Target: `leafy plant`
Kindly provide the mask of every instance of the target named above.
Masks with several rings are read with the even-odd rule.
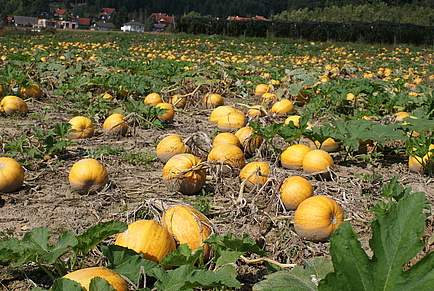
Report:
[[[161,122],[158,116],[162,115],[168,111],[168,109],[164,109],[148,105],[143,103],[144,102],[133,100],[135,99],[130,99],[128,104],[127,102],[125,106],[127,111],[134,114],[130,115],[130,118],[133,119],[132,123],[140,124],[143,127],[147,129],[149,128],[160,129],[165,129],[165,124]]]

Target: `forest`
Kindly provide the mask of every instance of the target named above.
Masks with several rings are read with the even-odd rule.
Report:
[[[274,0],[241,0],[237,1],[223,0],[204,0],[200,1],[192,0],[126,0],[122,1],[114,0],[65,0],[61,1],[37,0],[0,0],[1,17],[18,15],[25,16],[45,17],[50,15],[54,9],[62,8],[70,11],[72,15],[83,17],[95,18],[103,7],[114,8],[122,14],[122,18],[144,21],[151,13],[160,12],[176,16],[180,16],[194,12],[195,15],[222,18],[230,16],[252,17],[258,15],[263,16],[275,21],[324,21],[341,23],[351,21],[369,22],[384,21],[395,23],[407,23],[428,26],[434,25],[434,0],[371,0],[367,1],[361,0],[290,0],[286,1]]]

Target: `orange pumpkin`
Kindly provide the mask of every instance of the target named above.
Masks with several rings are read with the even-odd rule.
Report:
[[[263,138],[262,137],[258,135],[254,135],[254,130],[250,126],[246,126],[241,128],[234,134],[238,138],[245,153],[249,155],[253,155],[257,149],[259,149],[263,142]]]
[[[235,145],[239,147],[241,147],[241,145],[240,141],[236,135],[232,133],[228,132],[222,132],[224,133],[220,133],[217,135],[215,137],[212,144],[213,146],[214,147],[220,144],[227,144],[227,143]]]
[[[278,116],[282,117],[286,116],[290,113],[293,113],[294,111],[294,106],[292,102],[290,100],[286,99],[283,99],[274,103],[271,109],[272,114]]]
[[[204,239],[205,240],[213,233],[212,224],[207,217],[193,207],[185,205],[178,205],[170,208],[165,212],[161,220],[161,222],[174,237],[179,245],[187,243],[191,250],[195,250],[201,246],[204,248],[203,256],[206,261],[209,258],[211,246],[207,244],[203,244]]]
[[[341,149],[342,142],[339,142],[335,140],[332,138],[327,138],[321,145],[317,140],[315,143],[311,141],[310,140],[309,146],[313,149],[321,149],[325,151],[330,153],[335,152],[339,152]]]
[[[280,156],[280,159],[282,167],[288,169],[301,169],[303,165],[303,159],[306,154],[307,153],[311,151],[312,149],[305,145],[299,144],[289,146],[285,149],[284,149]]]
[[[115,113],[106,118],[106,119],[103,124],[103,128],[106,133],[114,134],[124,136],[126,135],[128,128],[128,124],[123,115],[121,114]]]
[[[225,105],[224,104],[224,99],[221,95],[217,94],[206,94],[202,101],[203,105],[204,103],[205,108],[214,108]]]
[[[273,104],[278,101],[278,98],[276,94],[270,93],[264,93],[261,97],[261,104],[267,108],[270,108],[272,105]]]
[[[143,255],[143,258],[159,263],[165,255],[173,252],[176,248],[176,244],[172,236],[166,228],[162,225],[153,220],[137,220],[129,225],[127,230],[124,232],[119,234],[116,239],[114,244],[131,249],[138,253]]]
[[[167,109],[167,111],[161,115],[159,115],[159,117],[162,121],[166,122],[170,122],[173,121],[175,115],[175,111],[173,106],[172,105],[168,103],[162,102],[163,103],[159,103],[154,107],[165,109]]]
[[[324,171],[328,169],[328,167],[333,167],[334,165],[333,159],[328,152],[325,151],[320,149],[316,149],[308,152],[305,154],[302,162],[303,170],[309,173],[316,173]]]
[[[295,210],[301,202],[313,195],[314,191],[313,187],[310,182],[306,179],[302,177],[298,176],[292,176],[283,180],[283,182],[280,188],[280,198],[283,204],[287,210]]]
[[[267,115],[267,113],[266,108],[262,105],[254,105],[249,108],[246,115],[251,118],[263,117]]]
[[[237,169],[241,169],[246,163],[244,154],[242,150],[238,147],[234,145],[230,144],[221,144],[212,148],[208,155],[208,161],[221,164],[222,165],[221,170],[224,173],[228,173],[232,170]]]
[[[247,180],[245,183],[246,187],[251,188],[264,185],[268,179],[271,169],[268,163],[264,162],[256,161],[248,163],[240,170],[239,176],[242,181]]]
[[[286,119],[284,123],[285,125],[289,125],[291,121],[293,122],[294,126],[299,127],[300,125],[299,126],[299,121],[301,118],[301,116],[297,115],[293,115],[286,118]]]
[[[230,113],[220,118],[217,123],[218,129],[222,132],[226,132],[239,129],[240,128],[246,125],[246,119],[244,115],[237,112],[235,113]]]
[[[188,153],[190,150],[188,146],[184,144],[182,140],[181,136],[180,136],[176,134],[172,134],[165,137],[158,143],[156,149],[156,153],[158,158],[161,162],[165,163],[172,157],[177,154],[179,154]]]
[[[116,291],[128,291],[128,285],[126,281],[119,274],[112,270],[102,267],[90,267],[88,268],[80,269],[70,273],[62,277],[75,281],[80,284],[82,288],[88,291],[90,283],[93,278],[98,277],[105,279]]]
[[[16,113],[27,113],[28,111],[28,107],[25,101],[18,97],[14,96],[6,96],[1,100],[0,105],[0,112],[3,112],[8,115]]]
[[[34,98],[40,98],[42,95],[43,94],[41,89],[39,85],[34,83],[30,83],[32,84],[29,84],[20,88],[20,94],[22,97],[29,98],[33,97]]]
[[[170,102],[175,108],[184,108],[186,105],[187,101],[186,97],[182,97],[178,94],[176,94],[172,96]]]
[[[230,106],[226,106],[224,105],[216,108],[211,112],[209,119],[211,123],[213,123],[217,124],[220,118],[229,114],[239,114],[243,115],[243,112]]]
[[[423,166],[423,165],[427,166],[431,164],[432,162],[431,158],[432,160],[433,153],[430,151],[434,149],[434,144],[429,145],[429,151],[423,158],[416,156],[414,156],[410,155],[409,158],[408,163],[409,169],[411,172],[422,173],[426,170]]]
[[[144,100],[144,103],[151,106],[155,106],[159,103],[162,103],[163,101],[160,94],[156,93],[151,93],[147,95]]]
[[[89,118],[82,116],[77,116],[73,118],[67,123],[69,123],[73,126],[70,128],[76,130],[69,133],[68,136],[70,139],[74,139],[89,138],[93,136],[94,132],[94,126],[92,122]]]
[[[270,85],[264,84],[257,84],[254,91],[254,95],[258,96],[262,96],[263,94],[268,93],[272,90],[271,89]]]
[[[72,188],[74,190],[81,194],[93,193],[101,190],[107,183],[109,179],[107,171],[105,167],[96,160],[91,158],[87,158],[79,161],[74,164],[71,169],[69,173],[69,181]]]
[[[195,156],[188,153],[174,155],[168,160],[163,169],[163,181],[170,191],[178,191],[184,194],[193,194],[201,190],[206,181],[206,169],[202,166],[200,166],[201,160]]]
[[[332,235],[335,230],[343,220],[343,214],[340,207],[333,199],[323,196],[313,196],[306,199],[300,203],[294,214],[294,227],[298,235],[304,239],[316,242],[320,242],[328,240]]]
[[[21,188],[23,184],[24,178],[24,170],[22,166],[16,161],[12,158],[6,157],[0,157],[0,192],[8,193],[13,192]]]

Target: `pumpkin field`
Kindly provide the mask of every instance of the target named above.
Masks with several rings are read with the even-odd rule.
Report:
[[[0,43],[0,290],[248,290],[431,290],[434,278],[433,231],[434,175],[434,47],[389,46],[352,43],[318,43],[286,39],[233,38],[229,37],[81,31],[31,34],[18,31],[1,35]]]

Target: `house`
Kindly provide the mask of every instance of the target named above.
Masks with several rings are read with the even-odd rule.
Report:
[[[98,16],[98,20],[101,21],[105,21],[111,18],[113,14],[117,13],[115,8],[102,8]]]
[[[144,32],[145,30],[145,25],[139,22],[133,20],[130,22],[124,23],[121,28],[122,31],[124,32],[128,31],[133,32]]]
[[[54,20],[42,19],[38,19],[38,24],[33,27],[41,28],[45,28],[49,27],[54,28],[59,28],[58,25],[58,21]]]
[[[12,20],[12,24],[15,26],[19,26],[23,27],[27,26],[30,27],[37,26],[38,24],[38,19],[35,17],[18,16],[14,16]]]
[[[102,21],[98,21],[93,24],[94,29],[96,29],[102,31],[111,31],[115,29],[115,25],[113,23],[109,22]]]
[[[165,13],[153,13],[147,18],[154,22],[153,26],[153,30],[158,31],[163,31],[170,25],[175,26],[175,20],[174,16],[169,16]]]
[[[53,16],[57,19],[62,20],[67,20],[70,16],[70,14],[67,9],[55,9],[54,12]]]
[[[89,18],[71,17],[69,18],[69,22],[75,27],[71,29],[90,29],[91,21],[91,19]]]

